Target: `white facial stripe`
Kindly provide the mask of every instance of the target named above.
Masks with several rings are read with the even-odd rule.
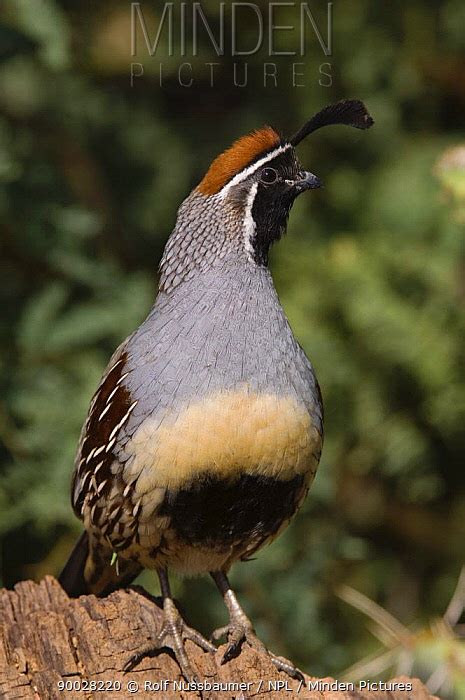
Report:
[[[223,198],[227,194],[231,187],[236,185],[248,177],[265,164],[279,155],[292,148],[292,144],[286,144],[279,147],[272,151],[262,158],[248,167],[241,171],[230,181],[223,187],[219,194]]]
[[[244,229],[243,233],[244,239],[244,246],[249,260],[254,261],[254,251],[252,243],[252,237],[255,235],[256,225],[252,215],[252,208],[259,184],[256,181],[252,186],[248,194],[246,204],[244,216]]]

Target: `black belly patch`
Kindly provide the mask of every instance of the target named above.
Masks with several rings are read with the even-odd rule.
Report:
[[[304,478],[301,474],[286,482],[261,476],[243,475],[238,480],[228,481],[209,476],[183,490],[167,493],[165,500],[157,514],[171,518],[170,528],[174,529],[178,537],[189,543],[216,546],[226,545],[255,538],[265,538],[275,533],[284,521],[292,517],[296,509],[299,498],[302,493]]]

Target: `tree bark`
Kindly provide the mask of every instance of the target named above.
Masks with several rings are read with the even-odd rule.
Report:
[[[391,700],[426,700],[431,697],[419,681],[404,678],[396,679],[400,683],[412,683],[413,687],[409,693],[401,690],[369,692],[356,688],[352,693],[341,690],[315,691],[308,685],[313,679],[307,676],[299,692],[299,683],[277,672],[267,657],[244,645],[239,657],[221,666],[221,650],[214,656],[203,652],[188,641],[186,647],[201,682],[231,684],[224,690],[191,691],[178,685],[184,683],[175,660],[166,653],[145,659],[128,674],[120,671],[128,659],[149,641],[160,625],[161,613],[158,600],[151,598],[141,587],[118,591],[103,600],[92,595],[70,600],[55,579],[47,576],[40,584],[29,581],[19,583],[13,591],[0,590],[0,698],[7,700],[50,700],[66,698],[99,699],[149,698],[172,699],[216,698],[242,700],[257,698],[261,700],[298,697],[304,700],[370,700],[385,698]],[[279,686],[279,682],[287,683],[287,687]]]

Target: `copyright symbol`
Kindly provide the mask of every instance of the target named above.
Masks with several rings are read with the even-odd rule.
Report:
[[[132,694],[137,693],[139,689],[139,686],[137,682],[132,680],[128,682],[127,687],[128,692]]]

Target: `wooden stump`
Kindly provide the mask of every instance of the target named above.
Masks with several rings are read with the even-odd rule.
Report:
[[[277,672],[266,656],[255,652],[245,644],[239,657],[221,666],[221,650],[215,655],[206,654],[187,641],[187,649],[200,681],[213,686],[212,690],[189,690],[179,671],[176,661],[166,653],[144,660],[128,674],[120,671],[128,658],[148,642],[161,621],[161,612],[156,601],[140,588],[118,591],[103,600],[90,595],[70,600],[55,579],[47,576],[39,585],[28,580],[18,584],[13,591],[0,590],[0,698],[7,700],[52,700],[60,698],[106,699],[147,698],[173,699],[216,698],[242,700],[257,698],[317,700],[371,700],[376,698],[394,700],[425,700],[431,697],[419,681],[405,678],[396,679],[396,683],[411,684],[413,689],[369,692],[357,688],[353,691],[314,689],[308,684],[317,681],[306,676],[302,686]],[[222,690],[215,689],[214,683],[225,684]],[[332,679],[323,679],[322,683],[330,683]]]

